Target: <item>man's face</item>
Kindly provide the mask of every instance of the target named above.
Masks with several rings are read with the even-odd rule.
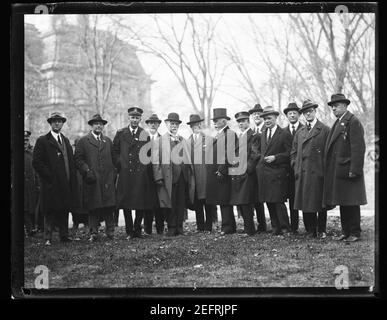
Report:
[[[54,119],[50,121],[50,125],[52,130],[53,131],[57,133],[59,133],[62,128],[64,123],[63,120],[59,119]]]
[[[243,132],[249,128],[250,127],[250,123],[249,119],[241,119],[243,120],[238,120],[238,125],[239,129]]]
[[[332,107],[333,114],[338,118],[340,118],[347,110],[348,105],[345,103],[339,102],[337,102],[333,104]]]
[[[93,133],[97,135],[101,134],[104,128],[104,124],[100,121],[95,121],[97,122],[93,122],[91,128],[92,126],[92,129]]]
[[[141,120],[141,116],[131,115],[129,115],[129,123],[132,129],[133,128],[137,128]]]
[[[273,128],[276,124],[277,120],[277,116],[275,115],[268,115],[264,117],[264,123],[266,128]]]
[[[315,119],[316,115],[316,109],[314,108],[310,108],[306,109],[303,113],[303,115],[306,120],[306,121],[311,122]]]
[[[179,127],[180,123],[176,121],[166,121],[166,125],[168,129],[172,134],[176,135]]]
[[[195,123],[191,125],[190,126],[193,133],[197,134],[201,132],[202,128],[202,122],[198,122],[196,123]]]
[[[153,134],[155,134],[157,131],[159,127],[160,123],[157,121],[149,121],[147,124],[150,132]]]
[[[24,137],[24,149],[27,150],[29,145],[29,137]]]
[[[296,123],[299,119],[300,114],[296,111],[294,110],[290,110],[292,111],[288,111],[287,115],[286,115],[290,123],[292,124]]]
[[[263,120],[260,116],[262,113],[263,112],[253,112],[255,113],[251,113],[253,114],[251,115],[254,121],[257,126],[261,124]]]
[[[214,125],[216,130],[220,130],[226,126],[227,124],[227,119],[221,118],[219,119],[213,120]]]

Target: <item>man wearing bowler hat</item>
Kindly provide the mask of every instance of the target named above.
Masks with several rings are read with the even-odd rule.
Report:
[[[195,211],[196,215],[197,232],[212,232],[212,227],[213,217],[216,212],[216,205],[206,204],[206,197],[207,165],[205,162],[207,152],[209,152],[209,147],[212,143],[212,138],[203,133],[202,129],[204,119],[197,114],[192,114],[187,124],[189,125],[193,133],[188,139],[188,143],[191,151],[191,161],[193,165],[195,182],[195,199],[192,207]],[[204,214],[204,209],[205,211],[205,217]]]
[[[155,220],[156,228],[156,232],[160,235],[164,233],[165,209],[160,207],[158,202],[158,207],[154,210],[146,211],[144,218],[144,228],[145,234],[150,235],[152,234],[152,229],[153,219]],[[153,146],[161,136],[158,129],[162,121],[158,118],[157,114],[152,114],[149,118],[145,120],[146,125],[148,126],[148,130],[150,138]],[[157,190],[155,189],[155,190],[157,194]],[[152,175],[153,177],[153,170]]]
[[[113,140],[113,146],[114,162],[118,171],[117,192],[117,203],[118,209],[124,209],[125,226],[128,240],[134,238],[142,238],[142,220],[146,211],[157,209],[157,200],[154,183],[152,177],[152,170],[151,163],[146,163],[140,157],[140,149],[150,141],[149,133],[141,127],[139,125],[143,111],[140,107],[132,107],[128,109],[129,122],[128,126],[118,130]],[[136,210],[135,221],[132,220],[132,210]]]
[[[215,108],[213,111],[213,116],[212,120],[217,131],[215,138],[208,154],[210,158],[205,160],[208,164],[207,181],[207,198],[206,203],[214,205],[220,205],[222,220],[221,235],[236,233],[236,223],[232,205],[230,204],[231,186],[231,178],[229,172],[229,170],[234,164],[235,159],[230,159],[229,154],[235,154],[235,148],[237,141],[237,136],[235,132],[229,128],[228,124],[229,116],[228,118],[226,108]]]
[[[177,113],[171,112],[165,120],[168,131],[157,140],[156,146],[152,152],[152,158],[154,178],[157,185],[158,198],[160,203],[160,207],[166,208],[166,217],[168,228],[167,237],[185,235],[183,228],[184,214],[187,200],[193,203],[194,199],[195,186],[195,182],[193,174],[193,169],[191,164],[189,148],[186,141],[178,133],[178,129],[182,121]]]
[[[51,244],[54,225],[59,227],[60,242],[67,242],[71,241],[68,237],[68,222],[69,212],[73,210],[77,205],[78,200],[76,170],[73,154],[73,150],[69,141],[61,132],[63,125],[67,119],[57,112],[53,112],[47,120],[51,127],[51,131],[45,135],[41,136],[37,139],[33,154],[33,165],[40,178],[41,184],[41,203],[44,214],[44,231],[45,245],[50,246]]]
[[[97,240],[100,218],[104,220],[106,225],[105,231],[108,238],[112,240],[114,232],[114,227],[113,212],[116,204],[115,187],[115,182],[116,170],[113,163],[113,145],[111,140],[107,136],[103,135],[103,129],[107,122],[99,114],[95,114],[88,122],[91,128],[90,132],[79,140],[75,149],[75,160],[77,168],[83,177],[84,183],[83,195],[85,198],[85,205],[89,213],[90,241],[93,242]]]
[[[283,111],[286,116],[288,120],[289,124],[285,129],[291,134],[294,140],[295,135],[304,125],[298,120],[301,114],[300,109],[295,102],[291,102]],[[295,182],[293,169],[290,167],[289,184],[289,206],[290,218],[291,230],[294,234],[298,233],[299,221],[299,214],[298,210],[294,209]]]
[[[260,148],[260,158],[256,169],[257,171],[259,196],[260,202],[266,202],[269,212],[274,235],[279,235],[290,232],[290,225],[286,207],[284,203],[288,197],[288,191],[290,159],[290,154],[292,143],[292,136],[284,129],[280,128],[277,124],[277,118],[279,114],[272,106],[268,106],[263,109],[261,116],[264,120],[265,128],[262,133]]]
[[[333,113],[337,119],[334,124],[329,133],[325,147],[324,175],[324,194],[323,201],[327,208],[329,209],[335,206],[340,206],[340,214],[343,235],[337,240],[344,240],[348,242],[359,241],[361,232],[360,223],[360,205],[367,204],[363,169],[365,149],[364,130],[360,120],[347,110],[350,101],[341,93],[331,95],[331,101],[327,103],[332,109]]]
[[[326,230],[327,212],[322,203],[323,189],[323,171],[324,149],[329,131],[329,127],[325,125],[316,118],[316,109],[318,105],[310,100],[305,100],[300,110],[306,121],[306,126],[304,126],[294,135],[291,156],[291,165],[294,171],[295,177],[295,188],[294,209],[302,210],[305,229],[308,236],[314,238],[318,236],[321,238],[326,238]]]

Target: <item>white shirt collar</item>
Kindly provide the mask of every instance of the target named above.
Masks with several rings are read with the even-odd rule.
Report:
[[[138,127],[136,128],[135,129],[130,126],[129,125],[129,131],[130,129],[132,136],[134,133],[135,135],[138,129]]]
[[[52,131],[50,131],[54,139],[57,140],[58,139],[58,135],[61,133],[57,133],[51,130]],[[61,138],[62,140],[62,137]]]
[[[218,135],[222,133],[222,131],[224,131],[227,126],[228,125],[225,126],[217,132],[217,136]]]
[[[311,127],[312,130],[313,128],[317,122],[317,118],[315,117],[313,121],[310,123]]]
[[[292,131],[293,127],[293,125],[296,131],[297,131],[298,128],[300,123],[298,120],[295,124],[293,124],[289,123],[289,127]]]
[[[96,140],[98,140],[97,137],[98,137],[92,130],[91,132],[92,134]],[[100,134],[99,136],[102,141],[101,137],[103,136]]]
[[[345,116],[348,111],[348,109],[339,119],[340,122],[344,116]]]
[[[158,132],[156,131],[153,135],[149,130],[149,134],[151,138],[156,139],[158,136]]]
[[[271,136],[272,138],[278,126],[277,124],[272,128],[271,129]],[[269,133],[269,128],[267,128],[267,136]]]
[[[249,128],[245,129],[247,130],[241,131],[240,130],[241,135],[244,135],[248,132]]]

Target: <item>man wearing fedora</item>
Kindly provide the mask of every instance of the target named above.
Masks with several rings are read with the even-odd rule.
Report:
[[[33,154],[33,165],[40,178],[41,184],[41,203],[44,214],[44,231],[45,245],[50,246],[51,244],[54,225],[59,227],[60,242],[67,242],[71,241],[68,237],[68,222],[69,212],[73,210],[77,205],[78,200],[76,170],[72,147],[68,139],[60,132],[67,119],[57,112],[54,112],[47,120],[51,127],[51,131],[45,135],[41,136],[37,139]]]
[[[289,124],[285,129],[290,133],[294,140],[295,135],[304,125],[298,120],[301,114],[300,109],[295,102],[290,102],[283,112],[286,116],[288,120]],[[298,233],[299,221],[299,212],[294,207],[295,185],[295,181],[294,172],[292,168],[290,168],[289,183],[289,206],[290,218],[291,230],[294,234]]]
[[[212,143],[212,138],[204,134],[202,130],[203,128],[203,123],[204,119],[197,114],[190,115],[190,119],[187,123],[190,127],[193,133],[188,140],[188,145],[190,146],[191,154],[191,163],[193,164],[195,183],[195,197],[192,209],[195,210],[197,230],[199,232],[211,232],[212,230],[213,217],[216,212],[216,205],[206,204],[206,189],[207,173],[206,154],[209,150],[209,147]],[[205,217],[204,214],[204,209],[205,211]]]
[[[178,129],[182,121],[177,113],[171,112],[165,120],[168,131],[157,140],[156,146],[152,152],[152,158],[154,178],[157,185],[158,198],[161,207],[166,209],[166,217],[168,229],[167,236],[171,236],[184,235],[183,224],[186,205],[186,199],[192,203],[194,202],[195,183],[192,165],[191,165],[189,148],[186,141],[178,133]]]
[[[214,108],[212,120],[217,131],[215,138],[208,154],[211,159],[206,159],[206,163],[208,163],[207,182],[207,198],[206,203],[220,206],[222,220],[221,235],[236,233],[236,223],[232,205],[230,204],[231,188],[231,178],[229,172],[229,168],[231,168],[235,159],[229,159],[228,154],[235,154],[235,148],[237,141],[237,136],[235,132],[229,128],[228,124],[229,116],[228,118],[226,108]]]
[[[105,231],[108,238],[112,240],[114,233],[114,226],[113,213],[116,204],[115,200],[115,178],[116,174],[113,162],[113,148],[112,141],[107,136],[103,135],[103,129],[107,122],[99,114],[95,114],[88,122],[91,128],[90,132],[79,140],[76,146],[75,153],[75,160],[77,168],[83,177],[85,183],[83,184],[84,188],[83,193],[86,208],[89,212],[89,219],[90,237],[89,241],[93,242],[97,240],[100,218],[104,220],[106,225]]]
[[[359,240],[361,231],[360,224],[360,205],[367,204],[363,169],[365,150],[364,130],[360,120],[347,110],[350,101],[341,93],[331,95],[331,101],[327,103],[332,109],[333,113],[337,119],[334,124],[329,133],[325,147],[324,190],[323,202],[328,209],[338,205],[340,209],[341,224],[343,233],[339,240],[344,240],[348,242],[353,242]]]
[[[268,106],[263,109],[261,116],[264,120],[265,128],[262,133],[260,144],[259,161],[256,168],[258,180],[258,184],[259,198],[261,202],[266,202],[269,212],[274,235],[279,235],[290,232],[290,225],[286,207],[284,203],[288,197],[288,191],[290,159],[290,154],[292,143],[292,136],[284,129],[280,128],[277,124],[277,118],[279,114],[272,106]]]
[[[150,235],[152,234],[152,230],[153,218],[155,221],[156,227],[156,231],[158,235],[164,234],[165,210],[159,206],[159,202],[157,202],[157,208],[153,210],[146,211],[144,218],[144,228],[145,234]],[[145,120],[146,125],[148,126],[148,130],[150,138],[153,146],[156,142],[161,136],[158,131],[161,121],[156,114],[152,114],[149,118]],[[156,195],[158,190],[155,189]],[[152,175],[153,177],[153,170]]]
[[[141,127],[139,125],[143,111],[140,107],[132,107],[128,109],[129,122],[129,126],[118,130],[113,140],[113,146],[114,162],[119,174],[117,184],[117,207],[124,210],[125,225],[128,240],[134,238],[142,238],[142,220],[146,211],[157,209],[157,199],[152,174],[151,163],[144,163],[140,157],[140,152],[143,146],[147,144],[150,140],[149,133]],[[136,214],[134,224],[132,218],[132,210],[136,210]]]
[[[237,206],[241,213],[244,223],[244,230],[246,235],[254,235],[255,231],[253,205],[258,202],[257,181],[255,170],[258,160],[259,153],[253,152],[253,145],[257,143],[255,141],[259,135],[255,134],[250,127],[250,116],[249,112],[244,111],[236,113],[235,118],[241,131],[236,148],[236,154],[239,158],[239,173],[231,176],[231,194],[230,203]]]
[[[306,126],[304,126],[294,135],[291,156],[291,165],[294,171],[295,177],[295,188],[294,209],[302,210],[305,229],[308,236],[314,238],[318,236],[321,238],[326,238],[326,230],[327,212],[322,203],[323,189],[323,184],[324,180],[323,175],[324,148],[329,132],[329,127],[325,125],[316,118],[316,109],[318,105],[310,100],[305,100],[300,110],[306,121]]]
[[[263,110],[260,104],[256,104],[253,109],[250,109],[249,112],[253,120],[254,125],[253,128],[253,133],[256,137],[255,141],[260,141],[263,127],[264,127],[264,123],[263,119],[260,115],[262,114]],[[254,208],[256,212],[257,222],[258,223],[257,230],[259,232],[265,232],[267,229],[266,219],[265,217],[264,204],[258,201],[254,204]],[[256,186],[255,192],[258,194],[258,183]],[[256,145],[254,142],[253,149]]]

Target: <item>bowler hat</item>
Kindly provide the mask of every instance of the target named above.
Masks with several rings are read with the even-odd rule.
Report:
[[[249,114],[252,114],[256,112],[263,112],[263,110],[260,104],[256,104],[253,109],[251,109],[249,110]]]
[[[341,93],[331,94],[331,101],[330,101],[327,103],[330,107],[331,105],[337,102],[344,102],[348,105],[350,104],[350,100],[347,99],[344,94]]]
[[[51,121],[55,119],[59,119],[63,121],[63,123],[67,121],[68,120],[64,117],[58,112],[53,112],[49,118],[48,117],[47,122],[51,123]]]
[[[213,111],[213,118],[210,120],[215,120],[223,118],[229,120],[230,120],[230,117],[227,116],[227,109],[225,108],[214,108]]]
[[[279,114],[279,112],[275,110],[274,109],[272,106],[266,106],[263,110],[262,114],[259,116],[262,117],[262,118],[266,116],[271,115],[273,114],[278,116]]]
[[[162,123],[160,122],[162,121],[158,118],[157,114],[152,114],[149,118],[145,120],[145,123],[154,122]]]
[[[199,114],[191,114],[190,117],[189,122],[186,123],[189,125],[200,122],[204,121],[205,120],[201,118]]]
[[[169,113],[167,119],[164,120],[167,121],[172,121],[180,123],[183,122],[179,119],[179,115],[177,113],[171,112],[173,113]]]
[[[136,106],[137,107],[132,107],[128,109],[128,114],[134,116],[141,116],[143,112],[144,111],[140,108]]]
[[[301,109],[300,110],[301,114],[302,113],[306,110],[310,108],[317,108],[318,106],[319,105],[313,102],[309,99],[308,99],[304,101]]]
[[[28,139],[31,135],[31,132],[27,130],[24,130],[24,137],[27,138],[28,136]]]
[[[249,112],[243,111],[241,112],[239,112],[234,115],[236,116],[234,116],[237,122],[244,119],[249,119],[250,117],[250,116]]]
[[[292,102],[288,104],[287,109],[286,107],[283,111],[286,116],[289,111],[298,111],[296,112],[300,113],[300,109],[295,102]]]
[[[102,122],[104,125],[108,122],[106,120],[102,119],[103,118],[99,115],[101,114],[95,114],[88,122],[89,125],[91,125],[95,122]]]

